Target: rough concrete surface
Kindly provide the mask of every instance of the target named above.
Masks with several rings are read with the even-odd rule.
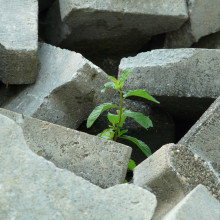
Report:
[[[107,75],[99,68],[86,59],[80,54],[52,46],[47,44],[43,44],[39,52],[39,59],[41,66],[39,74],[35,84],[30,86],[24,90],[17,96],[4,105],[4,108],[29,116],[30,116],[57,124],[72,128],[77,128],[83,120],[87,119],[90,113],[95,107],[101,103],[109,102],[109,101],[113,95],[113,90],[109,90],[105,94],[101,93],[101,89],[103,89],[105,83],[109,81]]]
[[[38,61],[37,57],[38,43],[38,0],[0,0],[0,43],[0,80],[6,84],[30,84],[35,82],[38,72]]]
[[[179,48],[190,47],[194,42],[198,42],[198,40],[202,37],[216,32],[220,30],[220,1],[218,0],[187,0],[188,5],[189,21],[188,21],[177,31],[172,32],[167,34],[166,40],[165,43],[165,48]]]
[[[22,133],[22,129],[12,120],[4,116],[0,115],[0,200],[0,219],[9,220],[14,219],[18,220],[35,219],[47,220],[58,219],[66,219],[89,220],[95,219],[100,220],[107,219],[119,219],[150,220],[154,212],[156,205],[156,197],[151,193],[137,186],[125,184],[117,186],[104,190],[96,186],[66,170],[57,168],[51,163],[33,153],[27,146]]]
[[[196,123],[179,142],[179,144],[181,144],[190,148],[193,152],[197,154],[205,160],[207,161],[211,161],[212,163],[216,163],[220,164],[220,97],[219,97],[202,116]],[[219,173],[220,175],[220,170]]]
[[[220,179],[218,175],[212,168],[209,163],[205,161],[201,158],[193,154],[186,146],[171,144],[167,144],[169,145],[165,145],[156,152],[150,157],[137,166],[134,171],[133,183],[144,188],[149,189],[157,196],[158,204],[153,220],[159,220],[170,210],[182,199],[184,198],[186,194],[199,184],[203,184],[212,194],[216,198],[220,199],[220,193],[219,189]]]
[[[184,22],[188,17],[185,0],[149,0],[145,1],[121,0],[94,0],[90,1],[84,0],[59,0],[60,10],[57,3],[52,7],[48,15],[47,21],[52,23],[45,29],[48,42],[69,49],[81,52],[81,53],[88,52],[89,47],[89,53],[97,55],[101,53],[110,54],[119,54],[134,51],[138,51],[142,46],[146,44],[151,36],[173,30],[177,30]],[[56,18],[60,11],[60,19]]]
[[[220,218],[220,205],[219,201],[214,198],[213,197],[203,185],[199,185],[193,190],[166,215],[162,220],[193,220],[208,220],[206,219],[219,220]]]
[[[29,117],[23,116],[20,114],[3,109],[0,109],[0,113],[14,120],[23,130],[25,140],[30,149],[37,154],[54,163],[57,167],[71,171],[98,186],[105,188],[118,184],[123,183],[126,175],[129,160],[131,153],[131,148],[127,146],[114,142],[109,141],[74,130]]]
[[[122,58],[119,68],[119,77],[125,69],[134,68],[133,72],[129,77],[125,83],[124,88],[132,90],[135,89],[146,89],[161,102],[159,107],[163,107],[174,115],[188,119],[191,117],[196,118],[193,116],[201,115],[220,94],[220,76],[219,72],[220,66],[220,50],[196,49],[161,49],[155,50],[149,52],[141,53],[134,57]]]

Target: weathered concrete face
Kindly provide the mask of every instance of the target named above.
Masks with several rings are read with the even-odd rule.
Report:
[[[210,161],[215,164],[219,164],[218,166],[220,167],[220,112],[220,97],[219,97],[202,116],[196,123],[188,132],[179,142],[179,143],[188,147],[195,153],[207,161]],[[220,174],[220,169],[219,172]]]
[[[154,218],[155,220],[160,219],[172,208],[182,199],[184,198],[186,194],[199,184],[203,184],[212,193],[214,197],[220,199],[219,189],[220,179],[216,172],[214,172],[210,164],[191,152],[187,147],[180,145],[169,144],[164,146],[150,157],[137,166],[134,170],[134,174],[133,181],[134,184],[148,189],[150,188],[155,195],[157,196],[158,204]]]
[[[212,0],[210,4],[210,0],[187,0],[188,3],[189,21],[187,22],[177,31],[172,32],[167,34],[167,36],[165,44],[165,48],[174,48],[189,47],[193,44],[192,43],[196,42],[202,37],[216,32],[220,30],[220,1],[218,0]]]
[[[29,116],[34,117],[57,124],[72,128],[76,128],[80,125],[82,121],[86,119],[95,106],[101,103],[108,102],[113,95],[113,91],[109,89],[109,92],[104,94],[100,92],[104,85],[109,80],[106,74],[99,68],[81,56],[80,54],[66,50],[64,50],[45,44],[44,43],[39,52],[39,58],[41,66],[38,78],[35,84],[30,86],[19,94],[19,95],[4,106],[4,108]]]
[[[0,80],[6,84],[30,84],[35,82],[38,72],[38,61],[37,57],[38,41],[38,0],[0,0],[0,21],[1,19],[0,28],[1,32],[0,33]]]
[[[53,24],[46,29],[48,41],[56,45],[83,53],[90,48],[90,53],[97,55],[101,53],[109,54],[119,54],[139,50],[141,46],[145,45],[150,37],[154,35],[167,32],[172,30],[176,30],[181,26],[188,16],[186,8],[186,4],[184,0],[169,0],[163,1],[159,0],[135,1],[129,0],[125,1],[119,0],[93,0],[89,1],[83,0],[59,0],[60,10],[60,20],[56,20],[56,24],[54,24],[54,19],[56,19],[58,13],[57,10],[51,9],[49,18]]]
[[[199,155],[206,160],[211,162],[213,167],[216,171],[216,172],[220,174],[220,139],[219,135],[220,127],[220,96],[209,108],[196,123],[188,132],[178,143],[183,144],[188,147],[195,153]]]
[[[176,115],[180,115],[186,118],[192,117],[197,111],[200,115],[205,111],[215,98],[217,98],[220,94],[220,76],[219,72],[220,64],[220,50],[196,49],[164,49],[160,50],[156,50],[149,52],[141,53],[134,57],[130,57],[122,59],[119,68],[119,77],[125,69],[134,68],[134,70],[125,83],[125,89],[146,89],[154,96],[158,98],[161,102],[160,106],[166,108],[170,112]]]
[[[44,220],[53,219],[75,219],[84,220],[95,219],[99,220],[106,219],[127,219],[131,218],[135,220],[140,220],[145,219],[150,220],[153,215],[156,204],[156,199],[154,195],[146,190],[136,186],[126,184],[120,185],[104,190],[96,186],[66,170],[57,168],[51,163],[33,153],[27,146],[23,136],[21,128],[13,121],[4,116],[0,115],[0,154],[4,159],[0,159],[0,219],[16,219],[20,220],[31,219],[40,219]]]
[[[220,205],[219,201],[214,198],[210,194],[206,188],[202,185],[198,185],[195,189],[190,192],[186,197],[171,210],[162,220],[170,220],[187,219],[194,220],[201,219],[199,220],[216,219],[220,219]]]
[[[30,149],[37,154],[54,163],[57,167],[71,171],[98,186],[105,188],[118,184],[123,183],[126,175],[129,160],[131,153],[131,148],[127,146],[114,142],[109,141],[74,130],[59,126],[43,121],[36,119],[20,115],[20,114],[3,109],[0,109],[0,113],[14,120],[23,130],[25,140]]]

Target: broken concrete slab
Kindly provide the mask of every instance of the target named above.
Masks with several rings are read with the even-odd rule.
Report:
[[[38,0],[24,0],[20,1],[14,0],[0,0],[0,21],[1,19],[0,26],[0,81],[6,84],[30,84],[35,82],[38,72],[38,60],[37,56],[38,44]]]
[[[179,142],[179,144],[186,146],[192,150],[195,154],[197,154],[205,160],[220,165],[220,110],[220,97],[216,99],[216,100],[208,109],[196,123],[188,132]],[[219,173],[220,175],[220,171],[219,169]]]
[[[204,220],[211,219],[216,220],[220,219],[220,205],[219,201],[214,198],[213,197],[204,186],[200,184],[193,190],[166,215],[162,220],[180,220],[178,219],[186,220],[190,219],[191,220],[199,220],[197,219]]]
[[[23,116],[20,114],[3,109],[0,108],[0,114],[4,115],[15,121],[23,130],[25,140],[30,149],[37,154],[54,163],[58,167],[62,169],[66,169],[88,180],[94,184],[104,188],[119,184],[124,182],[127,171],[128,164],[131,153],[131,148],[127,146],[114,142],[109,141],[74,130],[59,126],[43,121],[29,117]]]
[[[220,64],[220,50],[196,49],[162,49],[141,53],[134,57],[122,58],[119,68],[119,77],[125,69],[134,68],[133,72],[124,84],[125,89],[146,89],[155,97],[159,99],[160,103],[160,107],[162,107],[173,114],[185,119],[193,118],[198,115],[201,115],[220,94],[220,76],[219,72]]]
[[[125,1],[121,0],[98,0],[94,1],[80,0],[60,0],[55,3],[49,12],[47,22],[51,24],[46,27],[45,30],[47,41],[54,45],[83,53],[81,54],[88,53],[96,56],[104,53],[109,55],[113,55],[138,51],[141,47],[147,43],[151,36],[177,29],[184,23],[188,17],[185,0],[159,0],[137,1],[129,0]],[[60,19],[56,16],[60,13]]]
[[[27,146],[22,133],[22,129],[12,120],[4,116],[0,115],[0,154],[3,159],[0,160],[0,219],[16,219],[20,220],[31,219],[40,219],[44,220],[53,219],[75,219],[84,220],[95,219],[99,220],[106,219],[127,219],[131,218],[135,220],[150,220],[154,212],[156,205],[156,199],[153,194],[137,186],[125,184],[115,186],[104,190],[96,186],[66,170],[55,167],[53,163],[49,162],[33,153]]]
[[[165,48],[179,48],[190,47],[193,43],[198,42],[198,40],[202,37],[216,32],[220,30],[220,7],[219,0],[212,0],[211,4],[209,0],[187,0],[189,17],[189,21],[188,21],[177,31],[172,32],[167,34],[165,42]]]
[[[180,201],[188,193],[195,187],[199,184],[203,184],[212,194],[216,198],[220,201],[220,193],[219,189],[220,179],[218,175],[212,168],[209,162],[204,161],[203,159],[196,155],[186,147],[182,145],[169,144],[165,145],[151,156],[136,167],[134,170],[133,184],[137,185],[147,189],[151,189],[156,196],[158,201],[158,205],[153,219],[155,220],[160,219]]]
[[[105,83],[109,81],[107,75],[99,68],[86,59],[80,54],[63,49],[57,48],[51,45],[43,44],[39,51],[39,59],[41,66],[39,74],[35,84],[30,86],[24,90],[17,96],[8,103],[3,106],[4,108],[26,115],[75,129],[81,124],[81,122],[87,118],[94,107],[101,103],[108,102],[113,95],[113,90],[108,90],[108,93],[103,94],[101,91]]]

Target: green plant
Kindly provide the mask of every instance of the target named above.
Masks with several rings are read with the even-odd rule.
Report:
[[[104,111],[111,108],[115,108],[116,110],[115,114],[108,112],[107,117],[110,123],[109,127],[99,134],[97,136],[108,140],[115,141],[119,138],[125,139],[130,141],[137,145],[147,157],[151,155],[151,151],[149,147],[143,142],[131,136],[125,135],[129,130],[123,129],[123,125],[127,117],[133,118],[134,120],[146,129],[153,126],[152,122],[150,118],[141,113],[137,112],[133,112],[124,108],[123,107],[123,103],[125,99],[131,96],[136,96],[147,99],[147,100],[152,101],[156,103],[160,103],[156,99],[151,96],[148,91],[139,89],[140,90],[130,90],[123,92],[123,87],[124,83],[131,73],[132,73],[133,69],[128,69],[130,70],[125,70],[120,79],[120,81],[111,76],[107,76],[113,81],[105,83],[104,88],[101,92],[105,92],[106,88],[110,88],[111,87],[119,92],[120,96],[120,104],[119,106],[115,104],[109,103],[105,103],[95,108],[91,113],[88,118],[87,123],[87,128],[90,128],[96,120],[100,115]],[[134,161],[130,159],[128,168],[133,171],[134,167],[136,166]]]

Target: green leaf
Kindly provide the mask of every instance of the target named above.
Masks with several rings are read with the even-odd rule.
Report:
[[[136,164],[134,160],[130,159],[129,161],[128,168],[129,170],[133,171],[136,166]]]
[[[108,78],[112,80],[114,83],[118,85],[119,83],[119,82],[115,77],[108,75]]]
[[[115,87],[115,83],[111,82],[108,82],[104,84],[105,88],[100,91],[103,93],[104,93],[106,89],[106,88],[113,87],[114,88]]]
[[[108,128],[110,129],[106,129],[102,132],[97,135],[97,136],[102,138],[105,139],[109,140],[113,140],[115,132],[114,131],[112,128]]]
[[[161,102],[159,102],[154,98],[151,96],[147,90],[143,90],[139,89],[140,90],[135,90],[131,91],[131,90],[126,91],[124,95],[122,96],[125,98],[129,97],[130,96],[136,96],[141,97],[154,102],[159,104]]]
[[[119,138],[123,138],[131,141],[137,145],[147,157],[151,155],[152,154],[150,148],[143,142],[135,138],[125,135],[124,135]]]
[[[119,137],[124,134],[128,132],[128,130],[119,130]]]
[[[149,119],[150,118],[141,113],[137,112],[133,112],[129,110],[125,110],[123,114],[126,116],[133,118],[134,120],[146,129],[150,128],[148,127],[153,127],[152,121]]]
[[[115,83],[113,82],[108,82],[104,84],[105,88],[114,87],[115,85]]]
[[[118,123],[119,121],[119,115],[116,115],[109,113],[107,115],[109,121],[114,125]]]
[[[124,180],[124,183],[128,183],[128,181],[126,180]]]
[[[122,113],[121,119],[121,123],[120,121],[119,127],[123,127],[124,121],[126,120],[127,116],[123,114]],[[120,110],[117,110],[117,114],[120,115]]]
[[[87,120],[87,128],[90,128],[98,117],[99,117],[101,113],[108,109],[113,107],[117,107],[117,105],[110,103],[105,103],[97,107],[92,111]]]
[[[133,70],[133,68],[130,69],[126,70],[125,70],[120,78],[120,83],[122,83],[122,85],[129,76],[132,72]]]

